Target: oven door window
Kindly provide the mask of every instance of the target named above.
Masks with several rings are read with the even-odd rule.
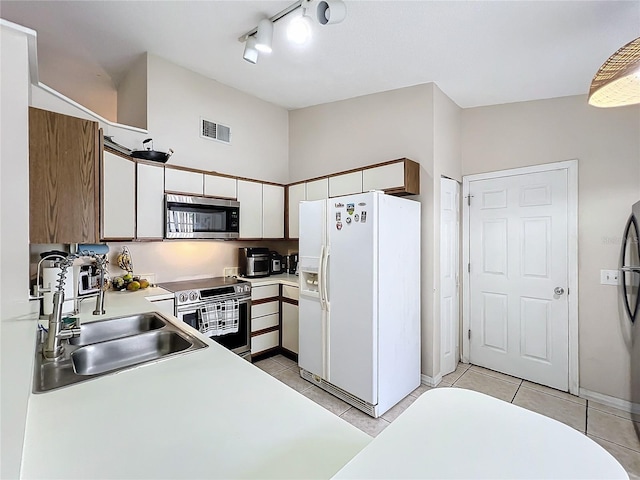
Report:
[[[247,347],[248,345],[249,334],[248,325],[248,305],[245,303],[240,303],[239,306],[239,325],[238,332],[225,335],[210,337],[215,341],[228,349],[233,350],[243,347]]]

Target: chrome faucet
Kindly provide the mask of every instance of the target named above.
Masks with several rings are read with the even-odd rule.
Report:
[[[105,313],[104,306],[104,274],[107,262],[106,255],[99,255],[92,251],[85,250],[71,254],[61,260],[56,261],[54,265],[60,269],[57,286],[53,298],[53,311],[49,316],[49,322],[48,335],[46,343],[43,347],[43,356],[48,359],[56,359],[61,357],[64,352],[64,348],[61,341],[65,339],[76,337],[80,335],[80,326],[78,321],[72,328],[65,328],[62,319],[62,309],[64,301],[64,287],[68,268],[72,266],[74,261],[79,258],[88,257],[94,259],[100,276],[100,287],[96,299],[96,305],[93,315],[101,315]]]

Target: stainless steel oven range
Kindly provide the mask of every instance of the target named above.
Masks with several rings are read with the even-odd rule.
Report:
[[[160,284],[159,286],[175,294],[175,314],[178,319],[186,323],[218,343],[250,361],[250,331],[251,283],[230,277],[211,278]]]

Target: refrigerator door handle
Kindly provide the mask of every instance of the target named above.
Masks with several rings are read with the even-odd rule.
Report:
[[[327,271],[328,261],[330,254],[330,247],[327,246],[324,251],[324,259],[322,263],[322,271],[323,273],[321,281],[321,289],[322,291],[321,296],[324,298],[325,310],[330,311],[330,304],[328,296],[327,283],[327,276],[328,278]]]
[[[640,309],[640,299],[638,299],[636,292],[635,304],[631,306],[630,299],[632,286],[627,285],[625,272],[630,272],[629,278],[633,279],[634,276],[639,273],[639,269],[629,265],[633,261],[640,257],[640,243],[638,242],[639,230],[635,216],[632,213],[625,227],[623,238],[621,251],[622,277],[621,287],[624,306],[630,321],[634,323],[638,316]],[[626,259],[627,249],[629,247],[629,253],[637,258]],[[631,249],[637,249],[634,251]]]
[[[321,247],[319,259],[318,278],[318,290],[321,310],[326,310],[326,301],[324,297],[322,288],[324,276],[323,265],[323,261],[325,253],[325,246],[324,243]]]

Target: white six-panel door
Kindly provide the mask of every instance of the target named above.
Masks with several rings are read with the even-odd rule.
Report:
[[[440,307],[441,371],[443,376],[456,370],[459,358],[459,324],[460,320],[459,313],[459,200],[460,186],[457,181],[446,178],[441,178],[441,216],[440,220],[441,226],[440,257]]]
[[[568,273],[568,195],[567,170],[553,170],[544,172],[509,176],[469,182],[469,194],[471,198],[469,209],[469,324],[470,328],[469,359],[472,363],[566,391],[568,387],[569,356]]]

